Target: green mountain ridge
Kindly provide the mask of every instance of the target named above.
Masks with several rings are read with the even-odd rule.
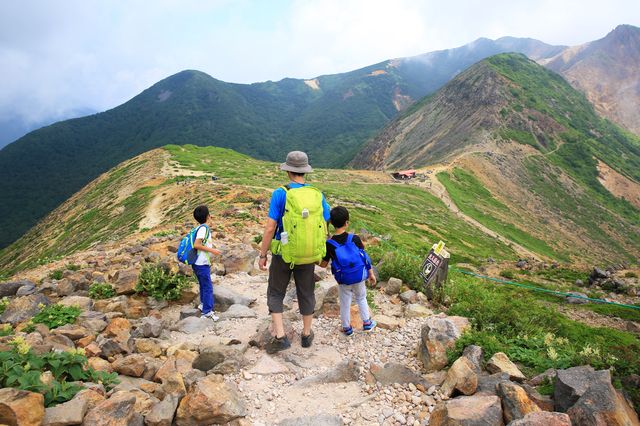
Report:
[[[542,52],[550,55],[563,48],[524,39],[520,45],[518,39],[491,40],[481,39],[460,48],[387,61],[343,74],[321,76],[312,80],[285,79],[280,81],[249,84],[224,83],[198,71],[184,71],[161,81],[124,104],[105,112],[82,118],[60,122],[33,132],[0,150],[0,192],[4,198],[0,206],[0,247],[4,247],[31,227],[41,218],[90,181],[119,163],[153,148],[169,144],[212,145],[229,148],[263,159],[279,161],[292,149],[306,149],[314,166],[344,166],[355,154],[362,143],[371,137],[400,111],[417,99],[436,90],[457,73],[484,57],[503,51],[516,49],[536,56]]]

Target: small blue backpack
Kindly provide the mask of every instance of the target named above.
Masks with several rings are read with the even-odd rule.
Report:
[[[358,283],[365,280],[368,276],[368,270],[371,266],[371,261],[365,250],[359,248],[353,241],[353,234],[348,234],[345,244],[341,245],[332,238],[326,241],[335,247],[335,257],[332,261],[331,265],[332,273],[339,284],[344,284],[349,285]]]
[[[184,263],[190,265],[194,264],[197,258],[198,254],[196,249],[194,249],[194,244],[198,230],[203,226],[205,227],[206,231],[204,241],[206,242],[209,237],[209,228],[206,224],[202,224],[192,229],[187,235],[183,237],[179,245],[177,252],[177,258],[179,262]]]

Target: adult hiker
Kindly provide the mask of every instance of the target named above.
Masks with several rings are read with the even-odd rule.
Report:
[[[281,164],[280,169],[287,172],[290,183],[276,189],[272,195],[268,216],[266,221],[260,253],[259,266],[262,271],[267,269],[267,252],[272,252],[267,291],[267,303],[271,316],[275,337],[266,345],[267,353],[273,353],[289,348],[291,344],[285,333],[283,321],[283,302],[292,272],[295,282],[299,309],[303,319],[303,329],[301,339],[301,347],[311,347],[313,338],[312,323],[315,305],[315,287],[314,272],[315,264],[326,255],[327,222],[330,218],[330,208],[322,192],[316,188],[305,183],[305,174],[312,172],[307,155],[300,151],[291,151],[286,158],[286,162]]]

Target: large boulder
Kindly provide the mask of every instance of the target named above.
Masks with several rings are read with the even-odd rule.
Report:
[[[521,382],[527,379],[526,378],[516,365],[507,357],[507,355],[501,352],[496,352],[487,363],[486,367],[487,371],[493,374],[503,372],[509,374],[511,380],[519,381]]]
[[[115,290],[118,295],[130,295],[135,293],[135,288],[138,281],[139,275],[139,271],[134,268],[129,268],[131,269],[120,270],[116,272],[113,279],[114,285]]]
[[[637,414],[631,406],[627,403],[625,399],[612,385],[610,381],[600,380],[596,380],[591,383],[586,391],[578,400],[567,412],[573,424],[589,426],[615,426],[640,425],[640,421]]]
[[[453,395],[454,391],[456,390],[465,395],[473,395],[476,391],[478,383],[478,376],[472,363],[468,358],[462,356],[455,361],[449,369],[444,382],[441,387],[441,393],[449,397]]]
[[[39,293],[29,295],[15,298],[16,299],[12,299],[2,315],[0,315],[0,323],[9,323],[14,325],[27,320],[33,317],[41,310],[40,305],[49,305],[50,303],[49,299],[44,295]]]
[[[396,363],[388,363],[382,368],[374,364],[371,365],[370,370],[376,380],[384,386],[390,385],[395,383],[404,384],[413,383],[414,385],[421,384],[423,387],[428,388],[427,381],[419,374],[404,365]]]
[[[308,377],[296,382],[296,386],[313,386],[321,384],[350,382],[358,380],[359,372],[359,363],[354,360],[346,360],[333,367],[332,369],[326,370],[316,375]]]
[[[226,311],[231,305],[238,304],[248,306],[255,302],[255,298],[242,295],[234,291],[227,287],[220,285],[214,285],[214,300],[215,298],[214,310],[222,312]]]
[[[45,415],[44,398],[42,394],[11,388],[4,388],[0,390],[0,424],[15,426],[41,426]]]
[[[173,394],[168,394],[162,401],[154,405],[150,412],[145,417],[145,426],[171,426],[175,415],[176,410],[180,401],[180,396]]]
[[[499,383],[497,390],[502,402],[502,406],[505,423],[508,423],[514,420],[520,419],[532,412],[541,411],[539,407],[529,398],[525,390],[521,387],[511,381]]]
[[[188,334],[195,334],[204,332],[209,329],[213,327],[214,323],[211,319],[204,317],[188,317],[181,320],[172,327],[172,331],[173,330]]]
[[[575,404],[591,385],[597,382],[611,383],[610,371],[606,370],[595,371],[591,366],[585,365],[562,370],[557,370],[556,381],[554,391],[555,410],[561,412],[565,412]]]
[[[257,313],[252,309],[247,306],[239,304],[234,304],[229,307],[226,311],[221,313],[220,316],[221,319],[226,319],[249,318],[257,318]]]
[[[184,426],[218,424],[223,424],[248,415],[242,398],[236,389],[234,385],[225,383],[222,376],[218,375],[210,375],[195,382],[187,394],[180,403],[176,413],[175,422],[177,426]]]
[[[119,358],[113,362],[112,366],[114,371],[127,376],[136,377],[141,377],[144,373],[146,364],[144,355],[138,354],[133,354],[125,357]]]
[[[136,396],[130,392],[122,391],[117,391],[110,398],[99,403],[88,412],[84,420],[84,424],[99,426],[142,426],[144,423],[143,416],[135,410]]]
[[[46,408],[46,411],[43,426],[63,426],[78,425],[82,424],[85,415],[89,407],[89,401],[82,398],[75,398],[71,400],[53,407]]]
[[[94,303],[92,299],[88,297],[84,296],[68,296],[57,302],[61,305],[66,306],[76,306],[80,307],[84,311],[90,311],[92,308]]]
[[[15,296],[17,291],[22,287],[26,285],[36,285],[32,282],[27,280],[18,280],[16,281],[12,281],[0,283],[0,298],[4,297]]]
[[[432,413],[429,424],[432,426],[494,426],[504,425],[501,405],[500,400],[497,396],[464,396],[438,403]]]
[[[422,328],[418,356],[427,372],[440,370],[447,365],[447,350],[454,348],[456,341],[461,335],[470,325],[468,319],[461,317],[448,317],[439,315],[427,318]]]
[[[231,248],[223,253],[221,261],[225,265],[226,274],[242,272],[250,273],[254,271],[254,266],[258,253],[253,247],[247,244],[242,244]]]
[[[132,337],[159,337],[162,331],[163,327],[162,321],[155,317],[151,316],[150,317],[146,317],[139,320],[134,331],[132,333]]]
[[[571,420],[567,414],[563,413],[542,411],[534,412],[528,414],[521,419],[515,420],[509,423],[508,426],[572,426]]]
[[[397,278],[391,277],[388,281],[380,283],[380,286],[386,294],[391,295],[400,293],[400,289],[401,289],[403,283],[402,280],[401,280]]]

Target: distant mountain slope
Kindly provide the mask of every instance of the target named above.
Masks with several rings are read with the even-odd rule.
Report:
[[[567,49],[558,55],[540,62],[549,68],[561,74],[576,88],[583,92],[594,105],[598,112],[640,136],[640,28],[629,25],[620,25],[602,39]]]
[[[292,79],[246,85],[225,83],[198,71],[184,71],[161,81],[124,104],[109,111],[84,118],[64,121],[32,132],[0,151],[0,247],[4,247],[31,227],[42,217],[91,180],[117,164],[155,147],[171,143],[227,147],[258,158],[280,161],[290,149],[303,149],[309,153],[312,163],[318,166],[342,166],[350,160],[363,143],[412,102],[437,89],[455,75],[482,58],[506,50],[518,50],[536,57],[542,54],[553,54],[562,49],[533,40],[508,38],[495,41],[483,39],[459,48],[408,58],[387,61],[347,73],[323,76],[308,81]]]
[[[521,55],[500,54],[478,63],[457,77],[435,94],[417,103],[391,123],[354,158],[352,166],[379,169],[421,167],[442,163],[449,165],[437,168],[440,178],[461,210],[496,232],[511,234],[518,243],[541,254],[553,255],[558,249],[588,241],[594,252],[610,249],[632,260],[640,250],[640,140],[597,115],[585,97],[559,76]],[[601,178],[602,169],[612,170],[609,181],[619,180],[627,185],[624,196]],[[521,231],[531,234],[537,239],[520,236]]]

